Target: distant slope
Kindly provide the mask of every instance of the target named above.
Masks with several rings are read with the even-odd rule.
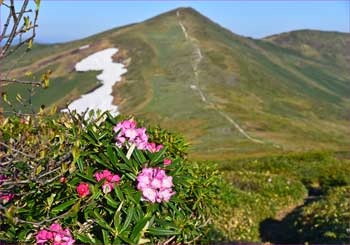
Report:
[[[347,51],[350,46],[350,33],[333,32],[329,32],[314,30],[298,30],[300,31],[295,31],[274,35],[264,38],[264,40],[269,41],[277,45],[297,51],[299,54],[307,56],[312,58],[317,59],[322,62],[342,66],[349,66],[350,62],[350,52]]]
[[[350,107],[350,80],[349,57],[343,52],[341,46],[349,42],[349,34],[321,32],[307,31],[296,32],[297,38],[285,38],[283,34],[257,40],[236,35],[218,25],[191,8],[180,8],[155,17],[144,22],[112,30],[75,42],[38,48],[29,55],[35,62],[33,66],[25,59],[19,63],[14,59],[7,62],[16,64],[12,74],[19,74],[29,69],[36,70],[51,67],[54,71],[53,90],[43,91],[36,103],[57,104],[61,106],[90,89],[96,86],[95,73],[78,73],[73,70],[74,64],[88,55],[104,48],[113,46],[122,49],[115,59],[124,61],[128,66],[128,71],[122,82],[115,85],[114,90],[115,101],[123,114],[132,114],[151,122],[158,123],[164,127],[182,132],[192,144],[192,158],[222,160],[249,155],[263,155],[283,151],[298,151],[314,149],[325,149],[334,150],[347,149],[350,145],[349,113]],[[51,99],[44,96],[51,92],[60,98]],[[90,49],[79,50],[80,46],[90,44]],[[15,88],[8,86],[8,90],[14,92]],[[334,47],[329,44],[333,37]]]

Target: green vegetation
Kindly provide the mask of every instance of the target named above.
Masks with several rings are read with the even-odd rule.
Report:
[[[347,231],[349,218],[349,194],[350,178],[348,174],[350,170],[350,161],[345,159],[341,160],[335,158],[334,154],[323,152],[310,152],[308,153],[295,153],[257,159],[248,159],[224,164],[220,166],[226,180],[233,185],[235,194],[234,203],[227,206],[234,209],[230,215],[226,215],[220,222],[226,231],[231,240],[247,242],[298,243],[348,243]]]
[[[350,186],[343,186],[330,189],[326,196],[322,197],[321,201],[314,202],[302,208],[301,212],[296,224],[296,228],[298,229],[299,240],[303,242],[330,244],[340,244],[349,243],[350,199]]]
[[[323,152],[309,152],[307,153],[293,153],[270,157],[266,157],[250,161],[243,161],[236,163],[233,162],[220,165],[220,168],[225,171],[240,171],[244,170],[249,171],[256,171],[260,173],[268,173],[288,176],[295,179],[299,179],[308,189],[316,191],[319,190],[325,191],[334,186],[350,185],[350,176],[347,174],[350,170],[350,161],[344,160],[337,160],[331,153]]]
[[[84,120],[80,115],[41,116],[23,119],[16,117],[8,117],[1,124],[3,141],[0,147],[0,161],[7,164],[2,166],[0,196],[1,204],[0,243],[32,243],[39,240],[38,235],[40,230],[47,229],[54,223],[70,230],[72,236],[77,243],[100,244],[116,244],[163,243],[172,241],[178,243],[211,242],[213,238],[209,234],[220,234],[212,224],[212,218],[218,211],[217,201],[221,199],[220,188],[223,184],[218,171],[213,167],[202,167],[195,163],[188,162],[177,155],[176,151],[167,152],[167,146],[156,152],[129,147],[116,147],[114,127],[119,121],[107,112],[93,120]],[[152,170],[164,171],[165,177],[161,174],[154,176],[151,184],[145,180],[144,184],[151,185],[156,177],[165,186],[163,178],[167,177],[167,187],[175,191],[171,197],[153,201],[145,194],[146,190],[139,189],[141,172]],[[169,145],[169,140],[179,137],[163,130],[153,129],[157,134],[151,137],[165,139],[155,143]],[[107,178],[100,181],[96,175],[103,172],[113,173],[114,180]],[[171,149],[182,149],[182,140],[170,143],[174,145]],[[165,155],[172,156],[170,164],[165,165]],[[86,188],[79,191],[81,185]]]
[[[38,227],[11,219],[13,215],[31,222],[66,213],[75,215],[60,218],[65,226],[77,221],[72,230],[80,243],[135,243],[139,242],[162,243],[167,241],[179,243],[201,242],[342,243],[348,243],[350,165],[348,147],[350,143],[349,115],[350,103],[349,56],[344,52],[349,42],[349,34],[305,30],[277,35],[260,40],[238,36],[216,24],[192,9],[180,8],[178,17],[175,10],[137,24],[115,29],[81,40],[65,44],[39,45],[27,56],[14,55],[5,60],[3,70],[10,71],[10,76],[21,76],[30,69],[39,73],[50,68],[53,72],[50,87],[46,89],[36,89],[32,101],[33,109],[38,110],[44,103],[49,110],[55,105],[61,108],[84,93],[97,87],[96,72],[77,73],[73,67],[79,60],[99,50],[113,46],[121,49],[114,59],[126,63],[128,70],[121,83],[115,84],[113,95],[122,113],[134,116],[140,120],[143,126],[154,125],[147,128],[151,141],[163,144],[166,148],[154,163],[154,155],[135,151],[129,161],[126,157],[127,150],[118,151],[110,139],[114,138],[112,127],[117,121],[109,116],[100,126],[75,117],[57,116],[36,121],[11,117],[3,122],[1,135],[10,146],[25,141],[24,152],[37,151],[35,160],[24,158],[15,167],[18,171],[19,180],[35,179],[39,176],[52,177],[50,158],[58,161],[67,154],[59,173],[69,179],[64,186],[57,179],[47,185],[39,182],[22,186],[28,193],[15,195],[16,207],[25,207],[18,210],[10,203],[6,204],[6,222],[0,224],[10,232],[1,233],[1,238],[17,242],[33,241]],[[178,159],[167,170],[172,174],[178,195],[167,204],[153,206],[140,202],[140,195],[132,182],[145,164],[158,165],[164,158]],[[94,181],[93,173],[104,167],[123,174],[122,198],[117,191],[99,200],[102,195],[99,184]],[[82,179],[92,186],[94,201],[84,203],[78,200],[74,187]],[[6,85],[5,89],[12,101],[18,92],[27,100],[30,86]],[[249,135],[264,142],[256,143],[244,136],[227,118],[234,120]],[[195,72],[196,48],[200,49],[203,56]],[[181,21],[193,41],[187,41],[180,25]],[[93,228],[86,229],[90,219],[98,220]],[[49,206],[52,190],[57,191],[57,197]],[[32,108],[14,105],[16,109],[25,112]],[[25,167],[24,163],[34,166],[35,172]],[[207,101],[203,102],[199,94],[200,88]],[[111,216],[118,207],[119,217]],[[78,47],[87,44],[91,47],[82,50]],[[0,147],[0,154],[10,150]],[[89,233],[96,232],[96,237],[90,238]],[[339,157],[344,150],[344,158]],[[22,190],[14,188],[15,193]]]

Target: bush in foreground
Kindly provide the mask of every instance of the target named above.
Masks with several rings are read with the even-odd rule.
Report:
[[[1,225],[0,240],[7,243],[63,243],[67,244],[78,243],[98,244],[143,243],[183,243],[206,242],[216,232],[211,225],[213,215],[217,210],[221,179],[219,173],[212,167],[202,167],[194,163],[189,163],[172,153],[167,153],[168,142],[149,142],[160,136],[149,136],[145,128],[138,128],[134,120],[118,121],[106,112],[94,120],[85,120],[78,115],[63,115],[56,117],[19,118],[15,117],[7,118],[1,125],[3,142],[0,149],[2,169],[0,196],[1,202]]]

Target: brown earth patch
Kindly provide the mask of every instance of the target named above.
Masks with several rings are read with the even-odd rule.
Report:
[[[114,105],[118,105],[116,106],[121,107],[125,104],[126,100],[127,99],[123,98],[122,97],[118,91],[120,91],[119,88],[124,85],[123,84],[126,80],[125,76],[122,76],[120,81],[115,83],[112,88],[112,93],[113,99],[112,104]]]

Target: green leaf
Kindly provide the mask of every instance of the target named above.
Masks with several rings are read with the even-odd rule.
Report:
[[[104,244],[111,244],[109,237],[109,234],[107,230],[103,229],[102,228],[102,232]]]
[[[39,165],[36,170],[35,173],[37,177],[41,172],[42,170],[42,165]]]
[[[153,235],[162,236],[167,236],[176,235],[180,233],[179,231],[175,230],[166,229],[160,228],[149,228],[148,227],[147,232]]]
[[[110,133],[108,131],[104,131],[104,132],[101,133],[103,134],[98,135],[98,140],[101,141],[101,139],[102,139],[107,135]]]
[[[165,147],[158,152],[152,155],[151,159],[151,163],[155,163],[159,162],[162,158],[163,155],[167,149],[166,145]]]
[[[54,200],[54,199],[56,195],[56,193],[52,193],[50,197],[47,198],[47,203],[49,209],[52,205]]]
[[[96,240],[91,237],[91,238],[87,236],[75,233],[74,236],[75,237],[80,241],[86,244],[95,244],[96,242]]]
[[[123,225],[122,230],[126,230],[130,224],[134,215],[134,207],[132,207],[128,209],[127,217],[126,218]]]
[[[122,244],[121,240],[117,237],[115,237],[112,244]]]
[[[98,156],[94,155],[91,155],[90,158],[91,158],[102,165],[111,170],[113,170],[113,167],[104,161]]]
[[[134,181],[136,180],[136,175],[131,173],[125,173],[125,175],[129,178]]]
[[[18,93],[17,92],[16,99],[20,104],[22,102],[23,100],[22,96]]]
[[[41,8],[40,7],[41,0],[35,0],[36,8],[37,9]]]
[[[124,201],[124,197],[122,192],[121,191],[119,186],[115,186],[114,190],[118,199],[121,201]]]
[[[113,207],[114,208],[118,208],[119,204],[114,200],[113,200],[108,194],[104,196],[107,201],[107,204]]]
[[[63,211],[70,206],[74,204],[77,200],[78,199],[72,199],[57,206],[52,209],[52,213],[56,214],[61,212]]]
[[[117,236],[119,237],[119,238],[128,244],[135,244],[135,242],[134,242],[128,238],[121,234]]]
[[[18,235],[18,241],[24,241],[25,239],[25,238],[30,230],[28,229],[23,229]]]
[[[76,173],[77,175],[91,182],[96,183],[98,182],[94,179],[88,176],[84,175],[80,173]]]
[[[120,211],[116,211],[114,214],[113,219],[114,226],[116,231],[119,231],[120,230],[121,218],[121,213]]]
[[[31,49],[33,45],[33,39],[30,39],[28,42],[27,49]]]
[[[8,99],[7,94],[6,92],[2,92],[2,96],[5,103],[8,103]]]
[[[133,166],[131,162],[122,151],[120,148],[116,148],[119,158],[120,156],[128,166],[132,169],[133,169]]]
[[[79,158],[77,161],[78,169],[79,167],[80,172],[84,172],[84,167],[82,158]]]
[[[80,156],[80,149],[77,147],[75,146],[73,147],[71,152],[72,152],[73,159],[73,163],[75,163],[78,159]]]
[[[109,111],[106,111],[105,113],[107,116],[109,121],[114,125],[118,124],[117,123],[117,120],[111,115]]]
[[[97,145],[96,142],[97,141],[90,136],[91,135],[85,134],[82,136],[86,138],[86,140],[88,140],[90,144],[95,145]]]
[[[25,16],[24,19],[25,32],[29,27],[29,16]]]
[[[80,208],[81,199],[79,199],[78,202],[75,203],[69,211],[69,212],[66,217],[70,217],[77,218],[77,213],[79,212]]]
[[[135,157],[139,163],[140,164],[142,164],[146,162],[147,160],[143,154],[142,151],[135,149],[134,152]]]
[[[146,216],[140,220],[139,221],[135,226],[133,230],[131,235],[131,239],[137,244],[139,240],[142,235],[142,232],[147,223],[150,218],[151,217]]]
[[[94,221],[97,223],[102,227],[114,233],[114,230],[113,229],[104,219],[95,209],[93,212],[94,215],[97,219]]]

